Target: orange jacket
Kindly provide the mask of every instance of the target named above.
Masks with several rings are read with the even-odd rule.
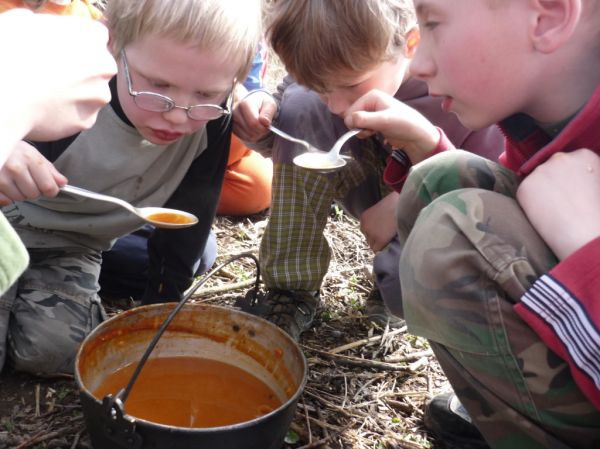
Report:
[[[39,13],[49,13],[61,15],[71,15],[90,18],[94,19],[98,19],[102,17],[102,12],[89,1],[87,0],[73,0],[68,4],[62,5],[47,1],[44,5],[37,9],[32,7],[26,2],[22,0],[0,0],[0,13],[15,8],[27,8]]]

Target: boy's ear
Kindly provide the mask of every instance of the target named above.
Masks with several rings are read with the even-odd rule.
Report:
[[[534,6],[537,20],[533,23],[531,35],[532,41],[536,50],[545,53],[551,53],[557,49],[571,37],[580,19],[582,9],[581,0],[530,0]]]
[[[406,58],[413,58],[419,43],[420,39],[420,34],[419,29],[416,25],[415,27],[411,28],[406,35],[405,51],[404,51]]]

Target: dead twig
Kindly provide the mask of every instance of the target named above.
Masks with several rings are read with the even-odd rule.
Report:
[[[383,359],[389,363],[398,363],[421,359],[421,358],[425,357],[434,356],[432,349],[410,353],[402,356],[390,356]]]
[[[325,437],[321,439],[307,444],[299,447],[296,449],[312,449],[320,447],[326,444],[330,439],[330,437]]]
[[[386,435],[387,438],[393,440],[391,444],[391,448],[396,449],[426,449],[427,446],[414,442],[412,442],[388,432]]]
[[[39,432],[30,439],[25,441],[12,449],[23,449],[43,442],[49,440],[60,437],[73,431],[73,426],[67,426],[55,431],[44,434],[44,431]]]
[[[359,340],[340,346],[328,351],[328,353],[333,355],[342,352],[372,343],[382,340],[384,336],[388,337],[403,333],[407,330],[406,326],[401,327],[403,328],[393,330],[388,332],[388,333]]]
[[[303,446],[298,447],[297,449],[312,449],[317,448],[323,446],[332,440],[333,436],[332,434],[328,434],[323,438]],[[346,426],[338,430],[338,434],[344,432],[356,423],[352,421]],[[326,427],[322,429],[326,432]]]
[[[40,384],[36,384],[35,389],[35,417],[39,417],[41,413],[40,408],[40,394],[41,388]]]
[[[83,432],[83,429],[76,434],[73,442],[70,449],[76,449],[77,446],[80,440],[81,436]]]
[[[366,368],[390,371],[397,371],[409,374],[412,372],[409,368],[395,364],[365,359],[337,354],[332,354],[327,351],[323,351],[305,346],[303,346],[305,349],[318,354],[328,359],[331,359],[338,363],[346,365],[355,366]]]
[[[309,441],[309,445],[312,441],[312,433],[309,416],[308,411],[305,405],[305,401],[303,396],[302,400],[303,406],[304,404],[305,419]]]
[[[255,283],[255,279],[248,279],[248,280],[232,283],[227,284],[219,286],[205,288],[199,291],[192,296],[192,300],[193,299],[219,294],[227,292],[241,289],[249,287]]]
[[[323,420],[323,414],[320,408],[317,408],[316,410],[319,420]],[[330,435],[328,429],[324,427],[323,432],[325,438],[329,438]]]

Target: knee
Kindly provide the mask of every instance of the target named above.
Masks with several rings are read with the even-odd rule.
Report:
[[[66,332],[61,334],[54,333],[44,337],[41,332],[35,335],[35,342],[28,339],[20,338],[19,337],[11,339],[10,346],[10,357],[17,371],[26,372],[37,375],[73,374],[74,366],[77,350],[86,335],[77,335]]]
[[[478,165],[476,161],[481,160],[481,166],[485,171],[485,166],[484,159],[472,153],[462,150],[454,150],[440,153],[421,162],[413,167],[409,177],[405,183],[415,189],[430,191],[433,193],[442,193],[459,188],[470,186],[465,182],[472,171],[465,167],[474,167]]]
[[[53,375],[62,374],[72,374],[74,370],[74,363],[79,346],[88,334],[104,319],[105,315],[99,300],[93,300],[90,304],[84,305],[74,301],[64,300],[54,305],[47,313],[29,310],[16,310],[11,319],[9,326],[9,355],[17,370],[37,374]]]
[[[420,307],[428,306],[437,307],[436,302],[425,299],[448,294],[465,297],[472,292],[474,296],[483,295],[481,285],[495,284],[496,280],[508,274],[514,265],[521,260],[519,238],[527,227],[526,217],[518,211],[518,205],[514,199],[499,193],[475,188],[453,190],[436,198],[421,211],[411,228],[400,258],[400,277],[405,303],[412,301]]]
[[[226,174],[219,202],[217,213],[221,215],[247,215],[257,213],[269,207],[271,202],[271,189],[273,173],[273,165],[270,159],[267,159],[256,153],[252,152],[241,160],[236,165],[234,169],[229,170]]]

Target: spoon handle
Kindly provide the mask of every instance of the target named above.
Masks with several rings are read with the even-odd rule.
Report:
[[[72,194],[97,200],[102,201],[110,202],[118,205],[125,208],[134,214],[139,215],[138,210],[134,206],[127,202],[119,198],[107,195],[97,193],[89,190],[74,186],[70,185],[64,185],[60,190],[66,193]]]
[[[296,138],[271,125],[270,124],[269,128],[271,131],[287,140],[303,145],[307,150],[311,150],[311,145],[307,142],[301,139]]]
[[[362,129],[351,129],[342,135],[334,144],[330,151],[329,155],[333,160],[337,160],[339,156],[341,149],[346,142],[349,139],[362,131]]]

